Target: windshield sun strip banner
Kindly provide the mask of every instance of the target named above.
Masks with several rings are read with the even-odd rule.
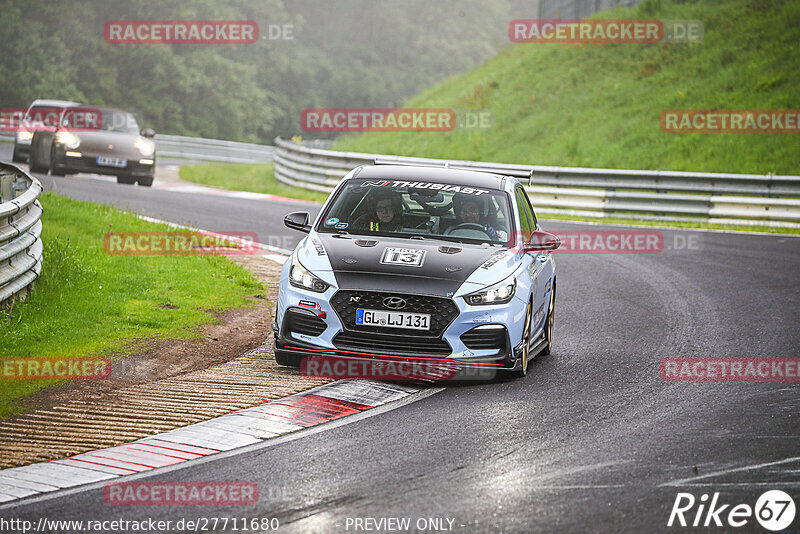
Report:
[[[404,187],[416,189],[428,189],[446,192],[472,194],[479,196],[483,194],[490,193],[490,190],[473,187],[454,184],[446,184],[431,182],[422,182],[398,180],[383,180],[371,181],[367,180],[360,185],[363,187],[382,187],[391,186],[391,188],[399,188]]]

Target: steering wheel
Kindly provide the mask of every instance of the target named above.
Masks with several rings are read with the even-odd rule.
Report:
[[[449,228],[445,231],[444,235],[451,235],[455,231],[461,229],[466,229],[477,230],[482,232],[486,235],[492,240],[496,240],[497,236],[490,233],[483,225],[476,223],[461,223],[457,225]]]

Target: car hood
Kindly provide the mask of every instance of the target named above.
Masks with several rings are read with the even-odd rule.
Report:
[[[88,155],[103,155],[127,159],[138,159],[151,156],[143,156],[134,144],[140,136],[136,134],[126,134],[114,132],[98,131],[90,131],[86,132],[75,132],[75,134],[80,140],[80,145],[77,150]]]
[[[298,258],[305,267],[341,289],[353,289],[383,291],[392,291],[448,297],[469,291],[458,291],[463,286],[471,291],[501,280],[513,271],[518,262],[513,251],[504,248],[431,240],[399,239],[369,237],[312,232],[298,247]],[[424,255],[420,266],[391,263],[391,252],[386,249],[411,249],[414,255]]]

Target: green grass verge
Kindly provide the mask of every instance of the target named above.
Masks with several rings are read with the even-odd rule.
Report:
[[[672,109],[797,109],[800,74],[800,2],[785,0],[649,0],[632,9],[621,8],[600,13],[593,18],[657,19],[666,20],[695,19],[704,22],[704,40],[690,44],[514,44],[477,69],[435,85],[407,103],[410,108],[453,108],[459,117],[468,112],[490,112],[494,123],[489,129],[462,129],[441,133],[371,133],[338,137],[332,149],[423,157],[563,166],[712,172],[800,174],[800,133],[664,133],[660,126],[660,112]]]
[[[204,185],[219,187],[230,190],[245,191],[275,195],[318,202],[324,202],[328,195],[325,193],[288,186],[275,179],[273,164],[237,164],[219,164],[184,166],[180,167],[180,179]]]
[[[76,201],[50,193],[44,193],[40,198],[45,211],[43,218],[44,261],[42,274],[29,298],[15,303],[12,309],[0,310],[0,355],[13,357],[26,356],[124,356],[142,344],[136,341],[148,338],[189,338],[199,336],[191,330],[202,324],[216,323],[216,318],[206,311],[253,306],[248,297],[264,295],[264,287],[249,272],[221,256],[207,255],[131,256],[106,254],[102,246],[105,232],[150,231],[170,230],[169,226],[142,221],[134,214],[103,205]],[[20,400],[55,382],[38,380],[2,380],[0,384],[0,418],[20,411]]]

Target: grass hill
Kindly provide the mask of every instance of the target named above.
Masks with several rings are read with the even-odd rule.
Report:
[[[611,44],[509,44],[499,55],[472,71],[437,84],[406,103],[407,108],[434,107],[454,108],[457,113],[489,111],[493,117],[493,125],[486,129],[459,129],[443,133],[369,133],[339,137],[333,149],[427,157],[566,166],[748,173],[800,174],[800,133],[664,133],[659,125],[660,112],[671,109],[800,109],[800,2],[787,0],[650,0],[632,8],[621,8],[596,14],[592,18],[658,19],[663,20],[693,19],[703,21],[705,37],[697,43]]]

